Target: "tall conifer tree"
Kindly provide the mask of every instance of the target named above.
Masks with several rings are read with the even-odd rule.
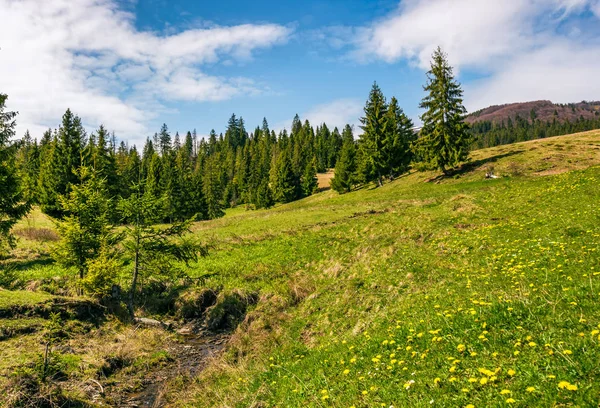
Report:
[[[386,169],[386,163],[384,149],[386,135],[388,122],[386,115],[388,107],[383,94],[377,83],[374,83],[370,92],[364,111],[364,116],[360,118],[363,133],[360,137],[359,145],[361,150],[361,170],[362,176],[365,182],[376,181],[380,187],[383,183],[383,179]]]
[[[350,192],[354,186],[356,179],[356,144],[354,140],[352,128],[347,124],[342,133],[343,143],[341,152],[336,164],[334,177],[331,182],[331,185],[334,190],[340,193]]]
[[[448,61],[445,53],[438,47],[432,56],[431,68],[427,75],[427,84],[423,87],[427,94],[419,106],[427,111],[421,117],[423,124],[419,138],[414,145],[414,150],[419,157],[432,168],[437,168],[446,173],[448,169],[456,166],[461,162],[467,159],[471,143],[471,138],[468,131],[468,126],[464,121],[466,110],[463,104],[463,92],[460,85],[453,76],[453,70]]]
[[[0,94],[0,255],[4,255],[4,252],[14,246],[14,238],[11,233],[11,229],[15,223],[29,211],[30,204],[25,201],[16,171],[14,163],[15,147],[10,140],[14,135],[15,122],[16,112],[5,111],[5,103],[8,95]]]
[[[386,174],[391,179],[399,175],[408,171],[413,155],[411,149],[411,144],[415,139],[415,135],[412,122],[399,106],[396,98],[392,96],[388,109],[386,117],[388,121],[384,146],[384,156],[387,170]]]

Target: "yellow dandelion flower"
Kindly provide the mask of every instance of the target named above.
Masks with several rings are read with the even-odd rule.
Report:
[[[564,354],[571,355],[572,353],[572,351],[570,350],[564,350],[564,352],[563,350]]]
[[[558,385],[559,388],[561,389],[565,389],[573,391],[575,391],[578,389],[576,385],[570,384],[569,382],[565,381],[560,381]]]
[[[516,402],[515,399],[511,398],[508,398],[506,401],[506,403],[511,404]]]
[[[511,394],[511,391],[506,389],[502,389],[504,390],[501,390],[500,394],[502,395]]]
[[[350,371],[349,369],[345,369],[343,372],[344,375],[347,375],[351,372]]]
[[[488,380],[488,378],[486,377],[482,377],[479,381],[481,385],[483,385],[487,384]]]
[[[529,393],[531,393],[535,391],[535,387],[531,386],[530,386],[526,388],[526,391]]]
[[[362,390],[362,395],[367,395],[368,393],[368,391],[364,390],[363,392]]]
[[[507,373],[508,373],[509,376],[514,376],[516,373],[516,371],[512,369],[509,369]]]
[[[462,344],[460,344],[457,346],[457,350],[460,352],[462,352],[466,350],[466,346]]]

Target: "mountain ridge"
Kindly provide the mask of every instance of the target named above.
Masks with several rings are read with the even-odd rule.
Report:
[[[493,105],[468,114],[465,120],[470,124],[487,121],[494,123],[501,123],[510,119],[514,122],[517,116],[530,122],[533,120],[544,122],[552,122],[555,118],[560,122],[568,121],[573,122],[583,117],[585,119],[596,119],[600,117],[600,101],[583,101],[576,103],[560,104],[554,103],[548,100],[537,100],[539,101],[520,102],[498,105]]]

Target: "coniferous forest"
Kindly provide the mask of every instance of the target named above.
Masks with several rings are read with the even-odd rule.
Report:
[[[106,181],[107,196],[128,199],[132,193],[132,186],[141,183],[145,192],[162,201],[162,220],[166,222],[194,218],[198,220],[218,218],[223,214],[223,209],[242,204],[250,208],[268,208],[278,202],[285,203],[310,195],[317,190],[316,173],[335,166],[342,144],[342,136],[337,128],[331,129],[324,123],[314,127],[306,120],[303,124],[298,116],[294,118],[289,134],[285,129],[277,135],[270,129],[266,120],[252,131],[248,132],[243,119],[232,115],[228,123],[226,133],[218,135],[212,130],[208,139],[199,139],[195,129],[183,135],[171,133],[166,124],[152,137],[147,139],[141,150],[124,142],[116,143],[116,136],[108,132],[103,125],[88,136],[82,125],[82,120],[74,113],[67,109],[57,130],[47,130],[38,142],[27,132],[19,142],[15,163],[22,182],[25,197],[30,202],[40,205],[43,212],[54,217],[64,216],[59,197],[69,192],[70,186],[81,184],[83,180],[77,174],[80,168],[88,168]]]
[[[529,119],[517,115],[514,120],[510,117],[497,123],[490,121],[481,121],[471,124],[471,132],[474,141],[473,148],[484,148],[556,136],[565,135],[578,132],[582,132],[596,129],[600,129],[600,115],[593,118],[585,118],[581,116],[575,121],[566,120],[562,121],[558,119],[558,114],[555,113],[553,119],[544,121],[537,118],[535,112],[531,111]]]

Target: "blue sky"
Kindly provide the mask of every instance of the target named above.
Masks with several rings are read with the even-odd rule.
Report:
[[[9,108],[19,111],[18,132],[28,129],[38,138],[45,127],[56,127],[67,106],[80,115],[90,132],[102,122],[120,138],[139,144],[165,121],[173,132],[195,129],[203,136],[213,129],[222,132],[231,113],[243,116],[250,130],[267,118],[273,129],[288,127],[295,113],[317,125],[324,120],[331,126],[356,125],[372,83],[377,80],[387,97],[396,96],[404,110],[417,122],[429,55],[438,44],[446,50],[465,89],[465,104],[470,111],[494,104],[541,99],[563,102],[600,99],[600,0],[377,0],[283,1],[101,0],[0,0],[0,91],[9,94]]]

